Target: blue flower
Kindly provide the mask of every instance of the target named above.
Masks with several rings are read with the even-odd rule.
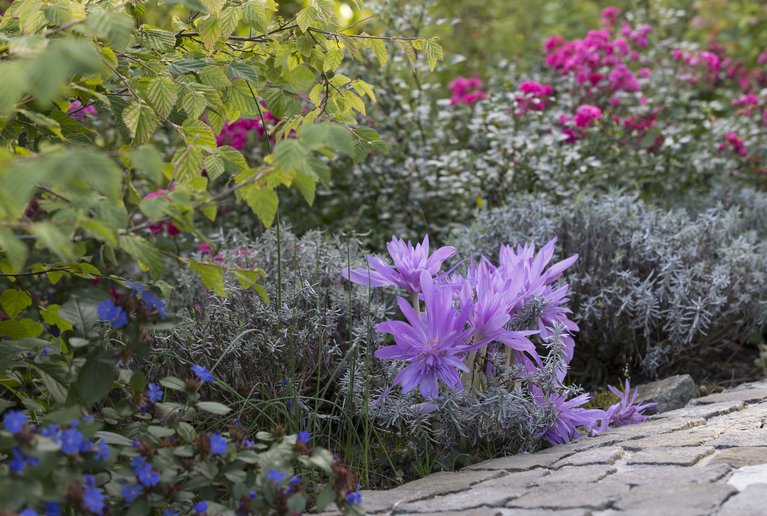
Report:
[[[167,316],[165,309],[165,302],[141,285],[128,281],[126,281],[125,286],[132,289],[134,294],[143,301],[148,310],[156,309],[160,317],[163,319]]]
[[[48,356],[52,351],[53,353],[53,348],[51,347],[45,347],[41,349],[40,354],[42,356]]]
[[[81,451],[84,439],[83,435],[79,431],[74,428],[67,429],[61,435],[61,451],[66,454],[71,455],[76,454]]]
[[[144,457],[135,457],[130,463],[134,473],[142,485],[151,487],[157,485],[160,481],[160,476],[158,472],[153,469],[152,465],[147,463]]]
[[[40,432],[42,436],[50,438],[54,443],[60,442],[62,433],[59,426],[54,423],[52,423],[46,427],[43,427]]]
[[[360,484],[357,484],[356,491],[348,493],[346,498],[348,503],[353,505],[362,506],[362,496],[360,490]]]
[[[179,516],[178,512],[174,511],[171,509],[165,509],[162,514],[162,516]]]
[[[147,387],[146,396],[152,403],[157,403],[162,400],[164,394],[162,388],[158,385],[154,383],[149,383]]]
[[[26,415],[21,411],[12,410],[5,413],[3,417],[3,424],[5,429],[10,432],[14,434],[21,432],[28,421]]]
[[[212,383],[216,380],[214,378],[207,368],[199,365],[193,365],[192,370],[199,380],[200,380],[204,383],[209,382],[207,383]]]
[[[282,482],[285,478],[286,477],[286,473],[274,469],[267,472],[267,478],[273,482],[274,483],[278,483]]]
[[[18,513],[19,515],[20,516],[37,516],[37,512],[33,509],[31,508],[27,508]]]
[[[250,491],[247,496],[251,500],[255,500],[257,497],[257,493],[254,491]]]
[[[142,494],[143,490],[142,486],[138,485],[124,484],[121,490],[121,497],[129,504],[131,503]]]
[[[311,433],[307,431],[302,431],[297,434],[296,441],[299,442],[304,443],[304,444],[308,443],[311,438]]]
[[[110,298],[100,303],[97,308],[97,313],[100,320],[110,322],[113,328],[118,329],[126,326],[128,322],[127,315],[122,308],[116,305]]]
[[[56,501],[50,501],[45,503],[45,516],[61,516],[62,512],[62,508],[60,503]]]
[[[215,455],[220,455],[226,452],[228,444],[225,438],[224,438],[218,433],[214,433],[210,435],[209,440],[211,453]]]
[[[83,493],[83,503],[86,509],[94,513],[99,514],[103,511],[104,507],[105,497],[101,490],[94,486],[88,486]]]
[[[24,454],[16,447],[11,450],[12,458],[8,461],[9,468],[12,473],[19,474],[23,473],[26,467],[26,462]]]
[[[108,445],[101,438],[96,444],[96,452],[94,456],[94,459],[100,462],[106,461],[110,455],[110,449]]]
[[[194,505],[194,509],[198,514],[202,514],[206,512],[208,508],[208,505],[206,501],[201,501]]]

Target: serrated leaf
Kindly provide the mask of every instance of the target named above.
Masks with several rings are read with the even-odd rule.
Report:
[[[161,183],[163,179],[163,164],[162,156],[156,148],[148,144],[138,147],[131,155],[131,160],[134,167],[150,179],[157,184]]]
[[[442,47],[439,43],[439,38],[435,37],[425,41],[425,50],[427,58],[428,65],[431,71],[435,69],[438,62],[442,60],[444,56],[444,52]]]
[[[217,156],[213,155],[209,155],[204,159],[203,165],[208,176],[211,181],[214,181],[224,173],[226,169],[225,164],[223,159]]]
[[[11,230],[0,228],[0,252],[3,252],[6,256],[9,263],[13,269],[13,272],[20,272],[24,266],[28,253],[28,248]]]
[[[67,261],[74,261],[77,257],[75,252],[74,245],[69,235],[53,224],[48,222],[40,222],[32,225],[29,231],[36,237],[39,243],[61,259]]]
[[[164,261],[160,250],[145,239],[136,235],[120,235],[119,242],[121,248],[141,265],[144,269],[148,269],[158,276],[164,268]]]
[[[303,9],[297,13],[296,18],[296,22],[301,30],[302,32],[306,32],[310,27],[314,25],[319,24],[320,20],[320,14],[315,8],[310,6]]]
[[[169,52],[176,46],[176,39],[175,34],[164,30],[146,27],[142,27],[137,33],[137,37],[138,43],[146,48],[163,52]]]
[[[0,296],[0,304],[10,319],[15,319],[21,312],[32,304],[32,299],[25,291],[17,289],[5,289]]]
[[[242,116],[256,115],[260,112],[255,95],[255,91],[246,80],[238,79],[232,80],[232,86],[226,90],[226,101],[229,107],[233,108],[239,112]]]
[[[58,327],[60,332],[68,331],[73,329],[72,323],[62,317],[59,313],[61,306],[56,304],[53,304],[40,309],[40,314],[44,321],[49,325]]]
[[[221,39],[222,33],[222,29],[217,16],[210,15],[200,21],[197,27],[199,33],[205,47],[209,52],[213,50],[217,42]]]
[[[222,10],[219,16],[219,23],[221,31],[221,38],[228,38],[236,29],[240,19],[240,11],[238,7],[232,6],[228,6]]]
[[[130,41],[134,28],[134,21],[132,17],[126,13],[116,9],[110,10],[92,10],[88,15],[85,25],[86,29],[94,36],[100,39],[108,40],[111,44],[111,48],[117,51],[124,51]]]
[[[182,182],[189,183],[193,182],[195,178],[200,176],[202,169],[203,159],[202,152],[198,149],[189,146],[179,149],[174,155],[172,161],[174,172],[174,177]]]
[[[227,295],[223,279],[223,275],[224,271],[219,267],[212,264],[189,260],[189,268],[196,273],[197,273],[206,288],[223,297]]]
[[[329,50],[326,54],[323,63],[323,72],[336,71],[344,59],[344,50],[340,48]]]
[[[175,105],[178,98],[178,86],[169,77],[158,77],[151,80],[147,88],[147,97],[154,107],[160,117],[167,118]]]
[[[207,107],[207,102],[205,97],[202,93],[193,91],[186,94],[181,101],[181,107],[191,119],[198,119]]]
[[[397,39],[399,40],[395,40],[398,47],[405,55],[411,65],[415,63],[416,59],[416,55],[413,46],[407,41],[401,40]]]
[[[148,142],[159,125],[159,120],[156,114],[148,105],[134,101],[123,111],[122,115],[123,121],[131,133],[134,145],[140,145]]]
[[[187,145],[209,151],[213,151],[217,148],[216,137],[209,125],[199,120],[190,119],[184,122],[182,129],[185,141]]]
[[[268,229],[274,222],[277,212],[279,202],[277,194],[273,189],[267,187],[263,188],[256,185],[252,185],[243,192],[246,203]]]
[[[388,62],[389,58],[388,51],[385,44],[383,40],[377,39],[368,40],[370,48],[376,56],[379,62],[381,68],[385,67]]]

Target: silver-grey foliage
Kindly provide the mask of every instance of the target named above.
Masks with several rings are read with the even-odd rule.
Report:
[[[767,202],[763,193],[740,193],[731,199],[752,199],[751,207],[740,209],[736,201],[691,215],[683,210],[668,211],[651,207],[631,196],[611,195],[555,203],[530,195],[517,196],[509,205],[485,212],[469,227],[458,232],[453,244],[465,253],[492,253],[502,242],[545,241],[556,235],[560,239],[557,248],[562,256],[581,255],[568,274],[573,308],[580,330],[576,337],[575,369],[594,380],[604,373],[615,374],[628,364],[639,367],[645,375],[654,376],[675,366],[693,363],[714,350],[736,350],[737,346],[748,345],[764,323],[767,311],[767,250],[755,230],[766,228],[760,220]]]

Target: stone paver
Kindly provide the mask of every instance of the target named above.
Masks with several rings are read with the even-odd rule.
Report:
[[[621,483],[608,480],[603,480],[602,482],[585,485],[579,482],[559,483],[550,483],[531,489],[528,493],[510,501],[506,506],[533,509],[542,508],[547,509],[568,509],[579,508],[595,510],[606,509],[613,503],[629,492],[629,486]]]
[[[728,499],[727,501],[716,514],[719,516],[763,516],[767,507],[767,485],[763,484],[755,484],[747,487],[734,496]]]
[[[714,453],[714,448],[708,447],[653,447],[638,451],[629,457],[627,461],[627,465],[665,465],[692,466],[705,457]]]
[[[388,491],[363,491],[363,505],[369,514],[509,516],[559,515],[564,516],[650,516],[670,514],[677,516],[767,516],[767,380],[694,400],[683,408],[659,414],[642,424],[623,427],[540,452],[493,459],[452,473],[438,473]]]
[[[701,514],[705,514],[720,507],[728,498],[737,492],[735,488],[725,484],[716,483],[712,484],[650,484],[637,486],[615,503],[614,508],[621,510],[655,510],[657,514],[677,514],[672,508],[680,506]]]

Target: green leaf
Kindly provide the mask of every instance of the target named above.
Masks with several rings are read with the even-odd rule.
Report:
[[[80,401],[86,405],[90,405],[104,398],[112,390],[113,374],[113,360],[112,355],[109,351],[95,350],[88,355],[84,365],[80,371],[74,386]]]
[[[31,297],[25,291],[16,289],[5,289],[0,296],[0,303],[6,313],[11,319],[15,319],[21,312],[32,304]]]
[[[216,137],[211,128],[200,120],[190,119],[185,121],[182,127],[185,141],[189,146],[202,149],[211,152],[217,149]]]
[[[186,385],[184,381],[176,377],[172,376],[168,376],[160,380],[159,382],[162,386],[167,388],[173,390],[181,392],[185,391]]]
[[[426,40],[425,45],[425,50],[429,67],[432,72],[435,69],[438,62],[442,60],[444,56],[443,48],[439,43],[439,37],[435,37],[430,39]]]
[[[210,180],[214,181],[224,173],[226,169],[225,163],[223,159],[214,155],[210,155],[205,158],[203,165],[207,173]]]
[[[127,253],[137,261],[142,268],[151,270],[158,277],[164,268],[164,261],[161,252],[153,245],[145,239],[136,235],[121,235],[119,238],[120,247]]]
[[[122,435],[113,432],[105,431],[101,430],[96,432],[95,437],[98,439],[103,439],[106,444],[117,446],[124,446],[129,447],[133,446],[133,440],[130,439]]]
[[[216,44],[222,36],[222,29],[217,16],[210,15],[200,21],[197,27],[198,31],[206,49],[211,52],[214,49]]]
[[[269,228],[273,223],[276,216],[279,202],[277,194],[272,188],[264,188],[257,185],[251,185],[244,194],[245,198],[248,205],[251,209],[259,218],[266,228]]]
[[[194,91],[186,94],[181,101],[181,107],[188,115],[192,119],[198,119],[202,114],[207,106],[207,101],[203,93]]]
[[[59,331],[62,332],[68,331],[73,329],[73,325],[59,314],[61,306],[56,304],[53,304],[40,309],[40,314],[44,321],[49,325],[58,327]]]
[[[322,67],[324,72],[334,71],[338,69],[342,62],[344,58],[344,51],[341,47],[336,49],[330,49],[325,56]]]
[[[162,157],[158,150],[151,145],[147,144],[139,147],[131,154],[131,159],[133,166],[156,184],[160,184],[163,180],[163,162]]]
[[[190,260],[188,263],[190,269],[198,275],[206,288],[223,297],[227,295],[227,292],[224,284],[223,277],[224,271],[219,267],[212,264]]]
[[[0,321],[0,334],[14,340],[37,337],[41,335],[44,329],[42,324],[30,319],[23,319],[19,320],[10,320]]]
[[[229,78],[234,79],[243,79],[248,81],[255,85],[259,84],[259,77],[256,68],[252,65],[246,62],[239,61],[235,61],[228,64],[226,71]]]
[[[388,51],[385,44],[383,40],[377,39],[368,40],[370,48],[376,56],[379,62],[381,68],[385,67],[388,62],[389,58]]]
[[[196,407],[204,411],[217,415],[225,415],[231,411],[231,408],[227,407],[227,406],[217,402],[201,401],[196,404]]]
[[[27,246],[10,230],[0,228],[0,250],[4,253],[15,272],[21,271],[27,258],[28,250]]]
[[[340,124],[326,123],[307,124],[302,127],[298,134],[299,141],[307,147],[315,150],[326,147],[349,156],[353,155],[354,149],[354,138],[351,132]]]
[[[67,261],[74,261],[77,257],[75,251],[74,244],[71,239],[71,235],[65,233],[55,225],[49,222],[40,222],[32,225],[29,230],[37,239],[39,243],[61,259]]]
[[[259,114],[259,108],[255,96],[255,91],[246,80],[239,79],[232,80],[232,86],[226,90],[227,105],[237,110],[240,114],[245,116]]]
[[[327,483],[323,488],[317,496],[315,504],[315,508],[317,512],[323,512],[327,506],[335,501],[336,495],[335,491],[332,484]]]
[[[159,125],[159,119],[153,110],[147,105],[134,101],[123,111],[122,117],[126,127],[130,130],[134,145],[140,145],[148,142]]]
[[[201,177],[203,159],[201,150],[193,147],[183,147],[176,152],[173,157],[172,162],[174,169],[174,177],[180,181],[189,184],[193,184],[196,179]]]
[[[27,73],[24,65],[20,62],[10,61],[0,62],[0,77],[3,77],[3,86],[0,90],[0,113],[4,114],[8,114],[14,109],[16,104],[21,98],[25,92],[28,86]]]
[[[319,11],[313,7],[306,7],[297,13],[296,18],[296,22],[300,28],[302,32],[306,32],[311,26],[315,25],[319,25],[321,20]]]
[[[71,297],[58,311],[58,315],[73,325],[78,334],[82,336],[87,336],[99,320],[97,310],[97,303],[75,297]]]
[[[151,80],[147,88],[147,96],[157,112],[163,118],[167,118],[175,105],[178,98],[178,87],[169,77],[158,77]]]
[[[98,38],[108,40],[111,44],[111,48],[119,52],[124,51],[130,41],[134,28],[134,20],[130,15],[117,9],[109,10],[92,10],[87,17],[85,25],[86,29],[94,36]]]
[[[176,46],[176,38],[174,33],[168,31],[147,27],[149,26],[142,26],[137,33],[137,39],[140,45],[152,50],[156,50],[162,52],[169,52]]]

